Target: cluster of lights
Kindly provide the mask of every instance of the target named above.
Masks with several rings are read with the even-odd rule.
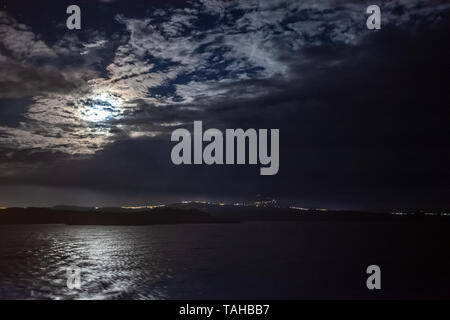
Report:
[[[298,207],[292,206],[288,208],[301,211],[320,211],[324,212],[328,211],[328,209],[322,208],[310,208]]]
[[[408,215],[408,213],[402,212],[394,212],[391,214],[396,215]]]
[[[165,205],[149,205],[145,206],[123,206],[120,208],[124,209],[131,210],[136,210],[151,209],[156,208],[165,207]]]
[[[421,212],[418,214],[421,214],[425,216],[439,216],[437,215],[444,216],[450,216],[450,213],[444,212],[438,213],[440,212]],[[402,216],[407,215],[416,215],[416,213],[414,212],[393,212],[390,214],[394,215],[398,215]]]

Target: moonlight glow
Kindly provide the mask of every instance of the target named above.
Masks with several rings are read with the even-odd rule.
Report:
[[[101,94],[96,94],[90,98],[83,101],[84,107],[81,113],[81,119],[91,122],[101,122],[109,120],[115,118],[119,115],[121,111],[122,101],[121,99],[109,93],[99,93]]]

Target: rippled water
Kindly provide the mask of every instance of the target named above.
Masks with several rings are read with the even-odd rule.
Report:
[[[164,298],[164,282],[171,277],[171,271],[161,254],[163,243],[156,235],[152,235],[151,229],[122,227],[72,226],[43,225],[39,226],[1,226],[2,238],[8,239],[2,243],[0,269],[0,296],[15,298],[122,298]],[[66,268],[75,265],[81,268],[82,291],[68,290],[66,283]]]
[[[339,223],[292,223],[263,223],[141,226],[110,226],[18,225],[0,226],[0,299],[152,299],[239,298],[254,299],[265,298],[278,299],[313,298],[392,297],[449,296],[450,272],[448,255],[435,255],[436,251],[448,249],[448,241],[436,248],[436,241],[430,239],[428,232],[437,238],[447,230],[422,231],[415,226]],[[365,286],[365,267],[375,262],[384,268],[382,293],[368,292]],[[66,268],[73,265],[81,267],[81,290],[67,289]]]

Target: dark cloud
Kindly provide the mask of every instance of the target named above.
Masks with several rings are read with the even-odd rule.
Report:
[[[1,89],[0,98],[16,98],[31,97],[39,94],[43,94],[51,92],[69,92],[75,89],[80,84],[66,79],[58,70],[46,70],[45,68],[41,68],[30,66],[26,66],[10,61],[2,63],[0,61],[0,68],[5,75],[9,77],[0,77],[0,84]]]

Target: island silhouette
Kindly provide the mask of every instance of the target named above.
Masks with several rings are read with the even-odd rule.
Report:
[[[250,221],[389,221],[417,221],[450,222],[450,218],[444,213],[434,213],[422,211],[414,212],[409,211],[400,213],[359,211],[348,211],[317,209],[309,209],[293,207],[278,207],[254,205],[236,205],[218,204],[193,201],[153,207],[90,207],[68,206],[40,207],[13,207],[0,209],[0,224],[57,224],[80,225],[139,225],[217,223],[236,223]]]

